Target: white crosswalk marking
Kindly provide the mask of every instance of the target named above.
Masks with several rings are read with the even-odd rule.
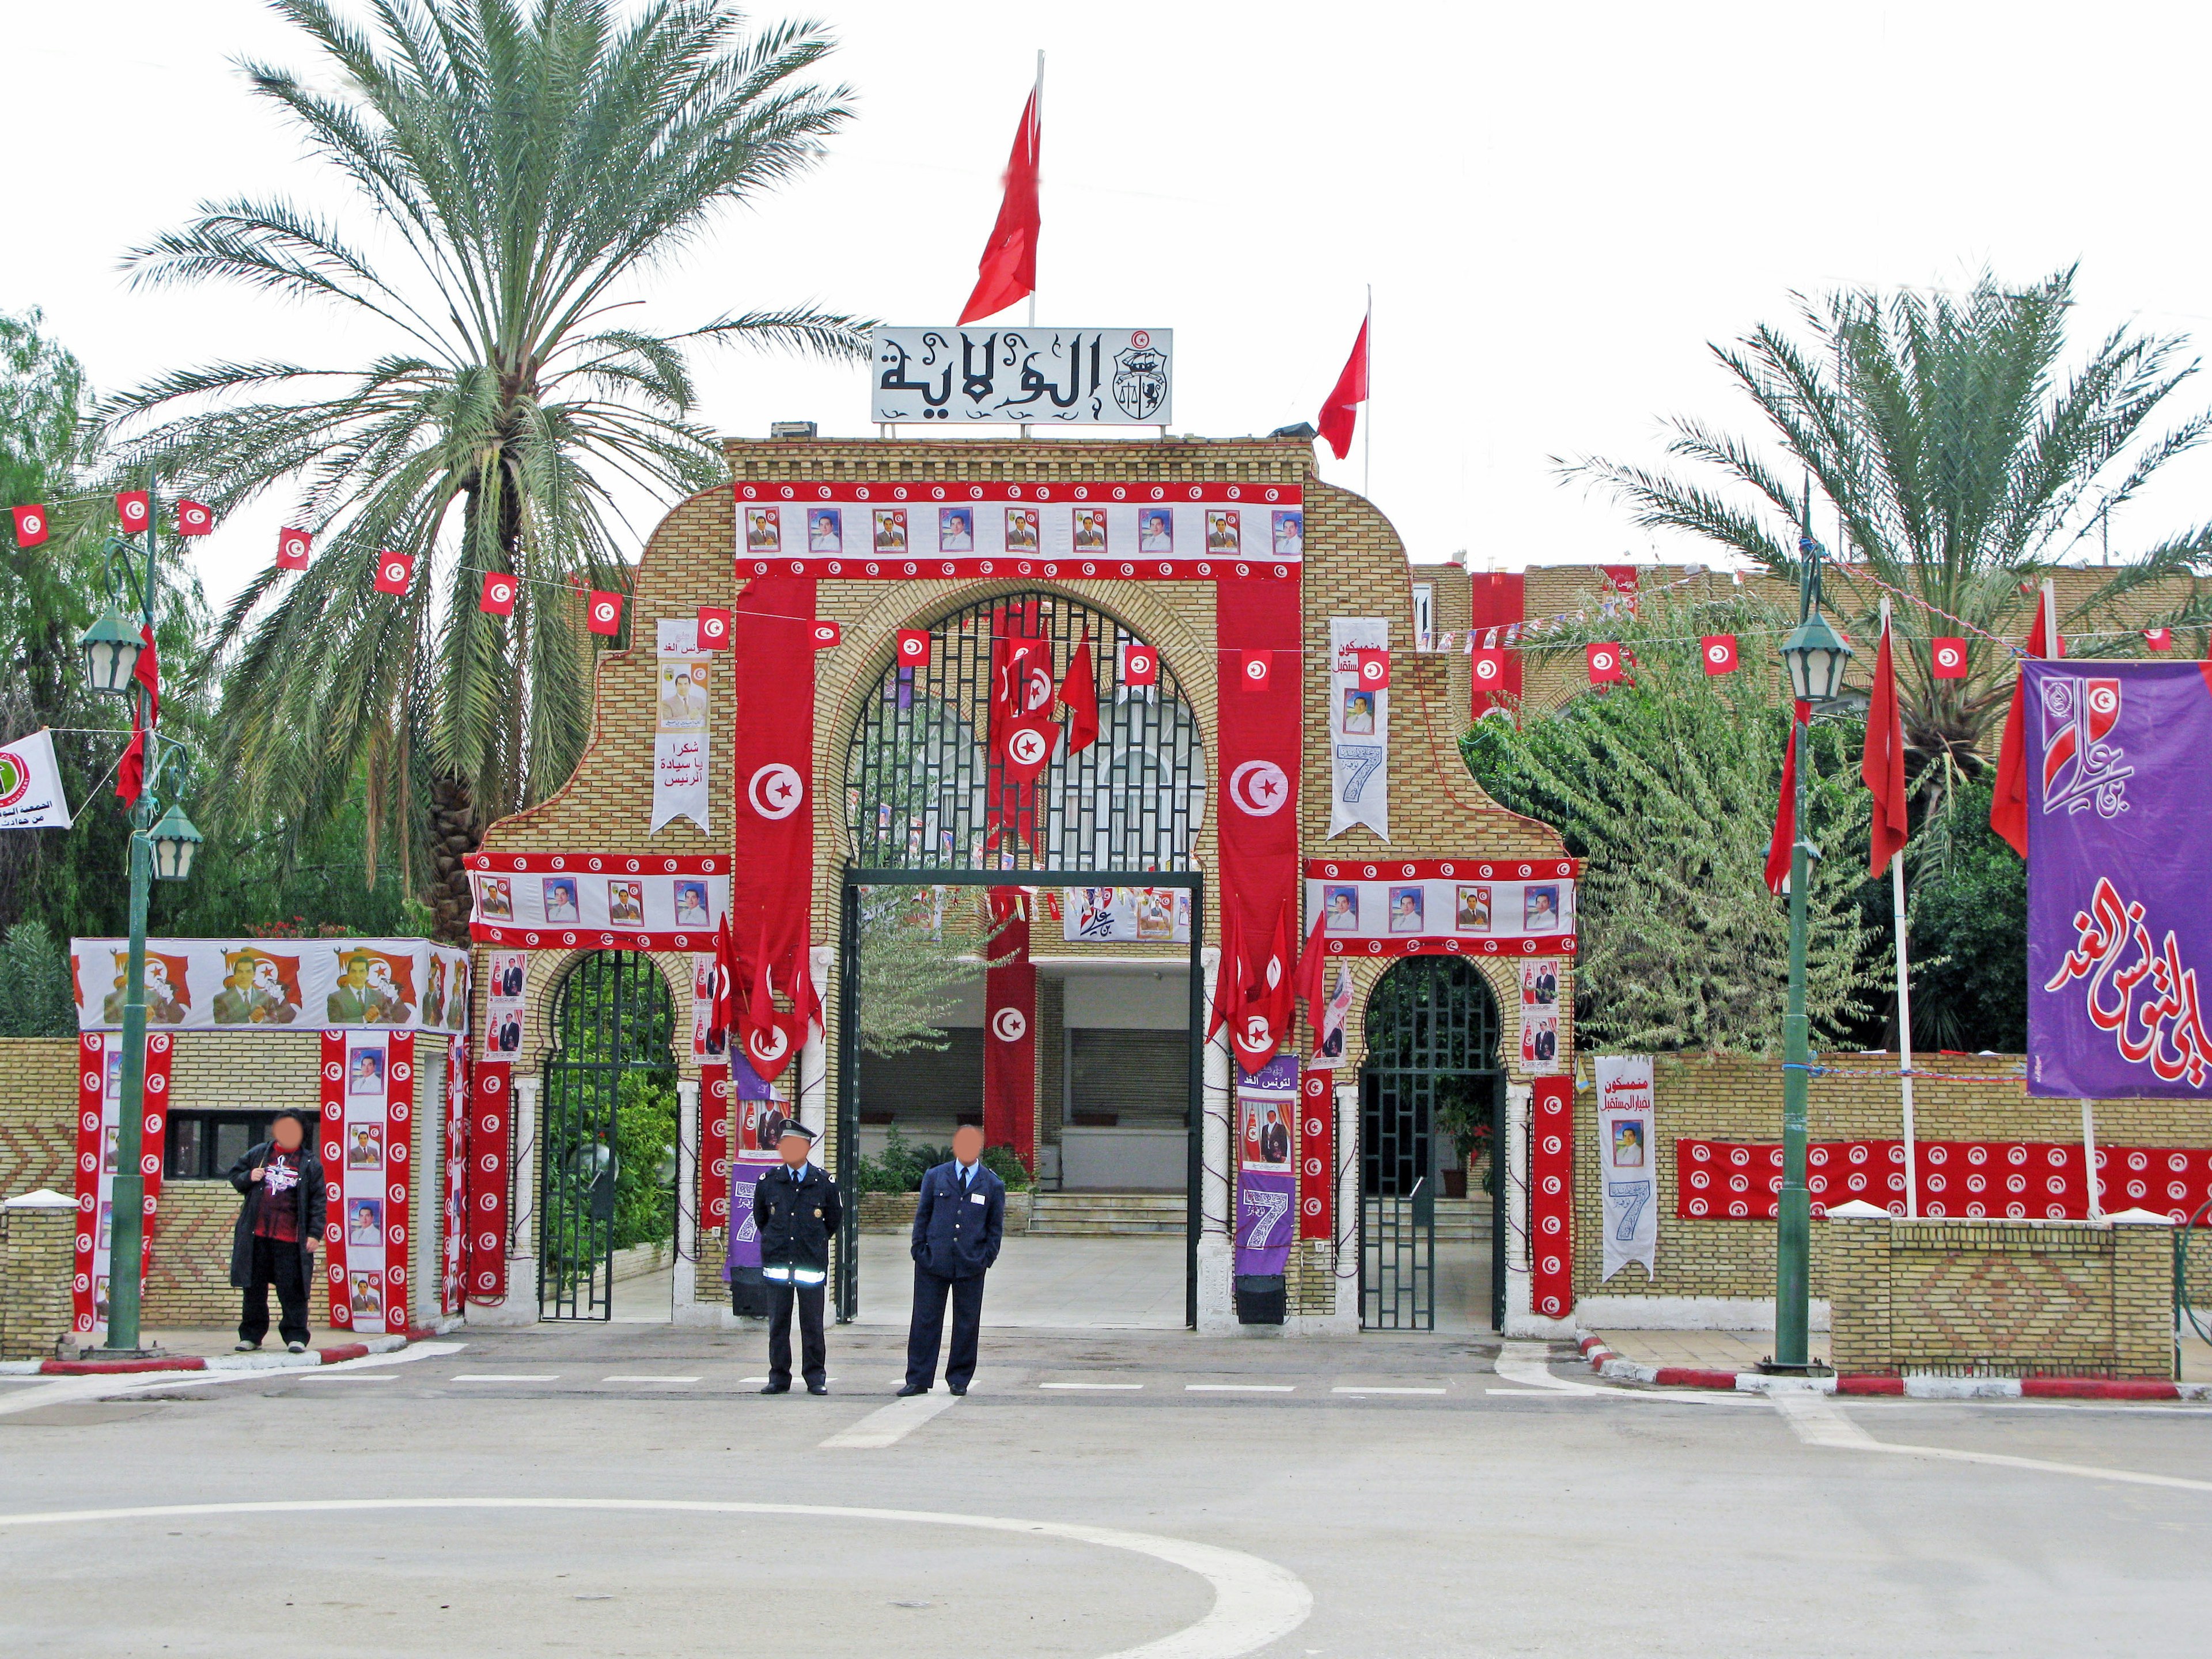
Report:
[[[959,1403],[960,1396],[935,1392],[896,1400],[819,1443],[823,1449],[881,1449],[896,1443],[926,1422]]]

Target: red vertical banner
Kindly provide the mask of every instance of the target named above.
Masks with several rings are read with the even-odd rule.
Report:
[[[1263,1065],[1291,1027],[1294,942],[1304,936],[1296,915],[1298,889],[1297,799],[1302,737],[1301,583],[1295,580],[1229,579],[1217,583],[1217,643],[1224,664],[1265,658],[1270,671],[1222,694],[1218,703],[1220,930],[1222,960],[1216,1005],[1243,1068],[1249,1073]]]
[[[78,1334],[88,1334],[106,1322],[112,1221],[112,1197],[119,1139],[122,1046],[119,1033],[81,1033],[75,1194],[79,1215],[72,1279],[72,1324]],[[168,1087],[173,1042],[170,1034],[157,1032],[146,1036],[140,1170],[144,1182],[140,1269],[142,1288],[149,1266],[161,1182]]]
[[[1334,1119],[1334,1070],[1307,1070],[1302,1081],[1298,1126],[1297,1199],[1298,1214],[1297,1236],[1302,1240],[1329,1240],[1334,1237],[1333,1127]]]
[[[1037,974],[1030,952],[1031,893],[1018,886],[988,889],[989,915],[994,932],[987,949],[984,1102],[984,1131],[987,1146],[1011,1146],[1026,1170],[1034,1168],[1036,1115],[1036,1018]]]
[[[1522,665],[1519,651],[1509,648],[1509,629],[1525,620],[1525,577],[1521,572],[1484,572],[1470,574],[1471,601],[1468,652],[1479,658],[1472,684],[1471,716],[1480,718],[1492,707],[1517,703],[1522,693]],[[1492,651],[1502,653],[1494,659],[1482,654]]]
[[[727,1225],[730,1216],[731,1139],[731,1067],[726,1060],[702,1063],[699,1078],[700,1127],[697,1158],[698,1186],[695,1211],[702,1231]]]
[[[321,1036],[319,1155],[325,1174],[326,1202],[325,1269],[328,1297],[328,1323],[335,1328],[350,1327],[351,1315],[346,1288],[347,1243],[345,1229],[343,1166],[347,1072],[347,1032],[325,1029]]]
[[[1530,1134],[1529,1231],[1533,1311],[1545,1317],[1564,1319],[1571,1314],[1572,1144],[1572,1079],[1562,1076],[1539,1078],[1533,1083]]]
[[[478,1059],[474,1066],[466,1129],[464,1262],[466,1296],[471,1299],[495,1304],[503,1298],[507,1287],[507,1187],[512,1116],[512,1061]]]
[[[465,1243],[467,1223],[466,1193],[468,1086],[465,1036],[455,1036],[449,1041],[445,1081],[443,1229],[441,1257],[440,1312],[449,1316],[460,1311],[465,1300]]]
[[[410,1328],[411,1294],[408,1247],[411,1235],[416,1033],[410,1030],[388,1033],[387,1088],[382,1182],[384,1240],[380,1252],[368,1245],[382,1271],[382,1317],[373,1328],[389,1333],[403,1333]]]
[[[811,576],[765,575],[751,580],[738,599],[733,629],[736,709],[733,734],[735,845],[744,851],[733,866],[729,911],[738,960],[738,1032],[747,1059],[765,1080],[779,1076],[805,1042],[812,999],[809,954],[814,807],[811,771],[816,653],[813,635],[816,583]],[[851,508],[818,508],[809,518],[830,521],[810,532],[818,537],[836,537],[836,521]],[[788,1013],[774,1007],[771,992],[794,999]]]

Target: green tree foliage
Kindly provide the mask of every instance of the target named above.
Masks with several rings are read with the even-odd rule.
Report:
[[[2024,1053],[2027,1042],[2027,877],[2025,862],[1988,827],[1991,787],[1987,777],[1931,801],[1911,860],[1910,938],[1912,957],[1912,1008],[1915,1048]]]
[[[76,1030],[73,994],[66,951],[38,921],[19,921],[7,930],[5,939],[6,968],[0,975],[0,1036],[72,1036]]]
[[[625,311],[656,267],[696,245],[720,214],[797,177],[848,117],[846,91],[806,79],[833,44],[818,25],[774,24],[754,29],[711,0],[658,0],[622,21],[612,0],[419,0],[376,7],[365,27],[325,0],[276,0],[320,56],[312,75],[249,64],[248,78],[354,193],[349,212],[327,218],[281,198],[218,200],[131,257],[142,284],[222,282],[331,308],[364,352],[355,362],[226,362],[163,377],[113,405],[131,443],[223,511],[273,489],[296,492],[298,522],[317,532],[315,562],[295,579],[268,568],[233,602],[216,634],[228,662],[217,763],[228,781],[217,823],[284,823],[307,836],[363,788],[371,832],[398,826],[401,863],[451,935],[465,921],[464,856],[490,819],[542,799],[569,776],[590,730],[592,669],[573,586],[626,586],[610,490],[624,483],[680,495],[727,477],[712,434],[696,421],[687,349],[703,340],[802,350],[836,359],[865,354],[865,323],[807,307],[742,312],[671,334]],[[477,611],[483,572],[521,578],[511,618]],[[373,590],[386,549],[417,557],[405,598]]]
[[[1578,895],[1578,1019],[1584,1036],[1617,1049],[1770,1051],[1779,1045],[1788,976],[1788,903],[1768,894],[1762,877],[1790,726],[1775,669],[1759,666],[1762,648],[1795,619],[1752,599],[1712,603],[1657,595],[1589,626],[1547,635],[1537,650],[1569,650],[1578,662],[1589,640],[1618,639],[1633,656],[1633,682],[1580,696],[1553,713],[1480,720],[1462,739],[1469,769],[1500,804],[1557,826],[1586,868]],[[1863,727],[1822,721],[1811,729],[1806,822],[1823,854],[1810,894],[1808,1006],[1816,1032],[1836,1039],[1867,1016],[1866,992],[1880,981],[1856,896],[1865,878],[1869,807],[1856,773]],[[1732,631],[1745,640],[1747,666],[1730,677],[1704,674],[1698,635]]]
[[[864,890],[860,902],[860,1039],[866,1052],[885,1057],[919,1049],[943,1050],[950,1042],[942,1028],[963,988],[986,970],[988,946],[998,934],[982,920],[981,889],[891,886]]]
[[[617,1165],[613,1248],[622,1249],[635,1244],[668,1242],[674,1237],[678,1097],[672,1081],[649,1073],[632,1072],[623,1074],[618,1087],[615,1141]]]
[[[1713,353],[1765,423],[1758,438],[1735,436],[1688,418],[1672,421],[1668,454],[1693,469],[1682,476],[1615,460],[1585,459],[1565,470],[1613,494],[1643,526],[1689,532],[1796,580],[1801,483],[1810,473],[1816,523],[1841,522],[1845,551],[1880,580],[1968,625],[1906,604],[1897,611],[1901,703],[1916,775],[1944,756],[1967,775],[1981,771],[1984,738],[2013,692],[2014,659],[1978,633],[2022,634],[2034,607],[2033,584],[2060,562],[2100,546],[2136,495],[2168,464],[2203,442],[2212,415],[2189,412],[2163,431],[2153,425],[2197,367],[2182,338],[2120,328],[2080,352],[2065,337],[2075,273],[2068,269],[2022,290],[2002,287],[1985,273],[1966,295],[1863,289],[1800,301],[1802,337],[1766,325]],[[2119,604],[2149,582],[2203,572],[2212,554],[2212,524],[2199,524],[2143,541],[2063,621],[2068,629],[2114,629]],[[2073,653],[2136,649],[2135,627],[2201,628],[2212,620],[2212,596],[2192,580],[2179,603]],[[1933,678],[1927,639],[1947,634],[1966,638],[1970,672],[1965,679]],[[1876,594],[1862,586],[1867,615],[1845,618],[1869,636]]]

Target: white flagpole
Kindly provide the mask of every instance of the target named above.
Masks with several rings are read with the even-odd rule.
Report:
[[[1033,94],[1033,120],[1031,124],[1031,135],[1042,132],[1042,93],[1044,72],[1045,54],[1042,48],[1036,53],[1036,67]],[[1036,319],[1036,296],[1034,286],[1028,295],[1026,319],[1028,327],[1034,330]],[[1019,436],[1026,441],[1031,435],[1031,424],[1024,422],[1019,428]],[[1037,185],[1041,219],[1042,173],[1040,155]]]
[[[2103,1211],[2099,1184],[2093,1101],[2084,1097],[2081,1102],[2081,1138],[2084,1154],[2084,1184],[2088,1218],[2093,1220],[2102,1219]],[[2051,658],[2063,655],[2063,641],[2059,631],[2054,579],[2046,576],[2042,584],[2041,593],[2044,623],[2042,648]]]
[[[1372,372],[1374,358],[1372,328],[1372,283],[1367,285],[1367,301],[1364,330],[1367,357],[1364,368],[1369,393],[1363,413],[1363,496],[1371,501]]]
[[[1909,994],[1908,940],[1903,853],[1901,848],[1890,860],[1899,1039],[1902,1122],[1906,1186],[1906,1216],[1909,1220],[1917,1217],[1917,1185],[1912,1042]],[[1890,630],[1891,600],[1886,595],[1881,601],[1881,625],[1886,637]]]

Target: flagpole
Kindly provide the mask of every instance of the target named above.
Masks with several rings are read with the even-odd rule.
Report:
[[[2098,1169],[2093,1102],[2087,1097],[2081,1099],[2081,1139],[2084,1153],[2084,1186],[2088,1219],[2100,1221],[2103,1216]],[[2039,649],[2048,658],[2056,659],[2063,655],[2063,644],[2059,630],[2054,579],[2046,575],[2042,583],[2040,613],[2042,623],[2040,641],[2030,638],[2030,651]]]
[[[1042,129],[1042,100],[1045,54],[1042,48],[1036,53],[1036,64],[1032,100],[1031,142],[1034,149],[1036,142],[1035,134]],[[1034,331],[1036,322],[1036,289],[1032,287],[1027,299],[1026,323],[1029,328]],[[1031,436],[1031,423],[1023,422],[1018,428],[1020,438],[1026,441]],[[1041,157],[1038,171],[1038,187],[1041,198]]]
[[[1372,290],[1370,283],[1367,287],[1366,314],[1364,330],[1366,341],[1366,362],[1364,366],[1364,382],[1369,391],[1363,424],[1363,496],[1371,501],[1372,374],[1373,350],[1372,329]]]
[[[1906,1219],[1917,1218],[1917,1188],[1912,1040],[1909,995],[1908,940],[1903,848],[1893,853],[1890,863],[1899,1019]],[[1881,602],[1881,628],[1887,638],[1891,624],[1891,600],[1886,594]]]

